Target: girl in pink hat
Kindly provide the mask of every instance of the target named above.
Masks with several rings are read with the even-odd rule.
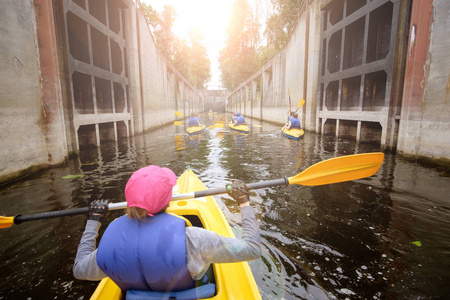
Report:
[[[127,299],[132,299],[134,291],[172,292],[192,290],[199,299],[214,296],[215,288],[213,284],[195,289],[196,281],[203,280],[206,272],[212,263],[226,263],[253,260],[261,257],[261,250],[259,230],[254,213],[249,203],[249,194],[247,186],[241,181],[234,183],[228,194],[236,200],[240,206],[244,233],[242,239],[221,236],[214,232],[198,227],[187,227],[183,219],[164,213],[172,197],[172,191],[177,179],[174,173],[169,169],[152,165],[138,170],[130,178],[124,191],[128,206],[127,215],[117,219],[109,225],[104,233],[97,249],[95,247],[99,228],[108,211],[108,202],[103,200],[91,202],[89,217],[77,253],[73,269],[74,276],[78,279],[96,281],[109,276],[127,295]]]

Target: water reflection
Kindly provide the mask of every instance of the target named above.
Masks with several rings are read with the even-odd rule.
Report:
[[[178,152],[179,152],[185,149],[184,136],[181,134],[176,134],[175,137],[175,151]]]
[[[373,177],[352,182],[312,187],[293,186],[268,188],[253,192],[251,197],[260,226],[264,248],[262,259],[249,263],[264,299],[442,299],[449,295],[450,265],[450,229],[448,195],[450,191],[450,180],[447,173],[435,169],[427,168],[387,155],[380,171]],[[170,125],[129,140],[83,149],[79,158],[69,161],[68,166],[47,170],[1,187],[0,192],[0,210],[3,215],[27,214],[87,206],[93,199],[107,199],[114,202],[125,201],[123,191],[127,180],[136,169],[151,164],[169,167],[179,176],[189,165],[209,188],[222,186],[234,179],[255,182],[293,176],[320,161],[337,156],[376,151],[376,145],[362,144],[306,133],[303,140],[295,141],[280,136],[280,126],[262,123],[263,128],[251,127],[250,133],[243,135],[229,130],[227,126],[210,128],[193,140],[185,131],[184,126]],[[0,230],[2,271],[0,275],[0,299],[49,299],[54,298],[73,299],[88,298],[98,284],[75,280],[70,272],[77,246],[84,228],[86,216],[75,216],[30,222]],[[240,234],[240,215],[237,207],[227,195],[215,197],[236,234]],[[225,114],[201,117],[209,126],[227,121]],[[115,211],[109,216],[109,222],[123,212]],[[63,179],[64,175],[84,175],[74,179]],[[412,242],[421,241],[421,248]]]

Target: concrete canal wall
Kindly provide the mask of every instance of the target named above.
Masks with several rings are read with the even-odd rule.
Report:
[[[60,1],[44,0],[27,1],[23,0],[7,0],[2,2],[0,13],[0,29],[2,40],[0,47],[0,114],[0,183],[31,173],[41,168],[63,163],[71,153],[78,153],[84,147],[132,136],[174,121],[176,109],[186,115],[193,111],[203,111],[203,98],[171,64],[158,51],[139,5],[131,0],[64,0]]]
[[[449,57],[450,49],[450,36],[449,31],[450,21],[450,2],[443,0],[429,1],[419,1],[413,6],[410,30],[410,37],[408,45],[408,53],[399,136],[398,150],[402,155],[410,157],[420,157],[425,160],[431,158],[444,161],[450,159],[450,61]]]
[[[129,9],[131,12],[130,16],[132,20],[129,24],[129,36],[134,38],[130,43],[130,59],[135,67],[131,69],[136,73],[130,75],[136,85],[132,90],[133,108],[136,112],[133,114],[134,124],[138,125],[137,132],[142,132],[151,128],[165,124],[169,121],[173,121],[175,111],[181,111],[186,117],[193,111],[199,112],[203,110],[203,94],[197,92],[177,70],[169,63],[165,57],[161,55],[157,49],[150,31],[142,11],[138,7],[132,6]]]
[[[48,14],[48,8],[43,6],[37,14],[30,1],[15,1],[11,0],[2,2],[2,8],[0,12],[0,30],[2,38],[0,46],[0,139],[1,143],[0,152],[0,177],[10,178],[9,175],[19,176],[23,173],[33,171],[39,166],[62,162],[67,154],[60,88],[60,83],[55,75],[58,71],[57,62],[53,52],[48,48],[55,44],[54,31],[49,31],[45,34],[38,30],[37,23],[47,27],[50,20],[43,20],[44,15]],[[40,60],[47,58],[45,64]],[[42,48],[38,47],[42,42]]]
[[[384,0],[364,1],[342,0],[307,0],[299,12],[294,30],[282,51],[228,96],[228,112],[238,111],[250,117],[281,124],[286,123],[286,113],[289,106],[289,91],[294,110],[302,97],[307,101],[298,112],[304,129],[319,134],[353,139],[359,142],[374,142],[379,144],[381,150],[395,151],[405,157],[450,165],[450,116],[449,112],[450,84],[450,61],[447,57],[450,41],[448,33],[449,1],[441,0],[414,1],[408,0]]]

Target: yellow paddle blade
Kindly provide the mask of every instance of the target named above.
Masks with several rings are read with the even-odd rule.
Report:
[[[14,223],[14,217],[8,217],[0,216],[0,229],[11,227]]]
[[[260,125],[252,125],[253,127],[257,127],[262,128],[262,126]]]
[[[301,108],[305,103],[305,99],[301,99],[298,105],[298,108]]]
[[[380,167],[384,158],[384,153],[377,153],[359,154],[339,157],[326,160],[318,163],[310,167],[293,177],[288,178],[290,184],[298,184],[308,186],[314,186],[334,183],[348,181],[362,178],[374,175]]]
[[[182,122],[178,121],[174,121],[174,125],[178,126],[184,124]]]
[[[183,114],[181,112],[177,111],[175,111],[175,115],[181,117],[183,117]]]

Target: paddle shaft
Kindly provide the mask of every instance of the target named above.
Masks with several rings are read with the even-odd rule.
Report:
[[[202,191],[191,192],[189,193],[177,195],[173,195],[171,201],[176,201],[193,198],[198,198],[208,196],[218,195],[227,193],[226,187],[220,187],[218,188],[214,188]],[[249,189],[257,189],[275,186],[284,185],[289,185],[289,182],[286,176],[285,178],[275,180],[265,181],[254,183],[246,184]]]
[[[291,108],[291,102],[290,91],[288,88],[289,102],[289,108]]]
[[[82,207],[84,208],[79,208],[66,210],[50,212],[39,213],[30,215],[27,215],[23,216],[19,214],[14,217],[14,224],[20,224],[27,221],[30,221],[42,219],[46,219],[58,217],[75,215],[84,214],[89,212],[89,208],[87,207]]]
[[[89,207],[82,207],[84,208],[79,208],[57,211],[40,213],[28,215],[23,216],[19,214],[14,217],[14,224],[17,225],[27,221],[32,221],[36,220],[53,218],[67,216],[71,216],[83,214],[87,214],[89,211]],[[115,210],[122,209],[127,207],[127,202],[120,202],[118,203],[111,203],[107,206],[109,210]]]

